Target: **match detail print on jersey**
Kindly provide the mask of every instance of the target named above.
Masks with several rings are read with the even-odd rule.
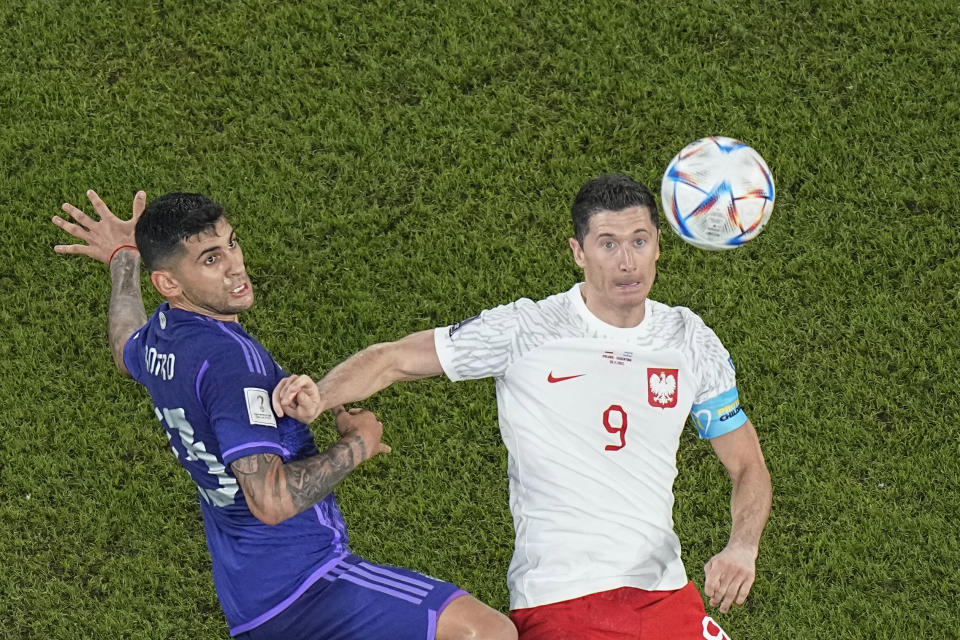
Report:
[[[647,368],[648,392],[648,401],[651,406],[658,408],[671,408],[677,406],[677,395],[679,375],[679,370],[675,368]]]

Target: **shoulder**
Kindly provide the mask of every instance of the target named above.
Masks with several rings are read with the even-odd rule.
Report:
[[[449,338],[464,336],[496,336],[507,340],[511,334],[539,331],[545,326],[554,326],[570,324],[569,320],[573,308],[568,291],[537,300],[525,297],[503,304],[485,309],[475,316],[468,318],[448,327],[443,327],[441,333]]]
[[[696,361],[705,358],[712,358],[713,354],[722,359],[729,358],[721,341],[713,329],[709,327],[699,315],[687,307],[666,305],[655,301],[648,301],[652,317],[652,331],[662,339],[678,347]]]
[[[655,323],[659,325],[666,325],[691,331],[709,330],[709,328],[698,314],[686,307],[682,306],[670,306],[654,300],[648,300],[648,310],[650,311]]]
[[[454,325],[452,333],[477,320],[481,320],[484,324],[510,322],[521,316],[527,316],[538,313],[542,308],[544,301],[534,301],[528,298],[519,298],[519,299],[485,309],[475,316],[466,319]]]
[[[503,322],[511,325],[522,331],[527,330],[541,330],[545,326],[553,326],[568,325],[576,314],[568,292],[562,292],[537,300],[524,297],[507,304],[496,307],[484,312],[490,320],[499,319]]]
[[[556,316],[570,313],[573,309],[573,302],[571,296],[580,294],[572,289],[567,291],[554,294],[541,299],[535,300],[528,298],[521,298],[512,303],[512,306],[518,314],[548,316]]]
[[[245,365],[256,355],[256,349],[252,340],[241,330],[237,330],[228,323],[224,323],[198,314],[187,313],[177,310],[168,310],[167,313],[158,312],[148,323],[150,334],[148,341],[175,352],[178,358],[194,362],[199,367],[206,363],[208,367],[215,364],[229,368],[233,366]]]

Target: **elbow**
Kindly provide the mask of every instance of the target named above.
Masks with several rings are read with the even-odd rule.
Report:
[[[263,524],[270,526],[274,526],[283,522],[293,515],[285,512],[276,506],[271,504],[265,505],[260,505],[248,502],[248,506],[252,515]]]
[[[771,476],[762,456],[757,458],[745,461],[735,467],[729,468],[728,471],[732,482],[734,486],[749,485],[759,488],[764,488],[768,491],[772,491],[771,482]]]
[[[278,516],[257,516],[257,519],[262,523],[269,526],[275,526],[279,524],[286,519]]]
[[[383,342],[368,346],[358,354],[362,362],[364,371],[378,391],[405,378],[404,363],[399,342]]]
[[[126,377],[132,377],[124,362],[122,352],[120,354],[114,353],[113,357],[115,365],[121,374]]]
[[[384,374],[391,375],[396,375],[401,369],[402,361],[400,354],[400,345],[398,340],[394,342],[382,342],[371,345],[365,349],[368,355],[369,361],[376,364],[374,369]]]
[[[740,470],[740,475],[756,478],[762,482],[770,483],[770,475],[764,459],[761,457],[750,461]]]

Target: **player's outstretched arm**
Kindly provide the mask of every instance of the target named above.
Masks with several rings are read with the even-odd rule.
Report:
[[[134,197],[131,220],[123,221],[116,217],[93,190],[88,190],[87,194],[100,220],[95,220],[70,203],[63,203],[62,208],[76,223],[70,222],[56,215],[52,220],[54,224],[85,244],[56,245],[53,251],[63,254],[84,255],[109,265],[112,286],[108,318],[108,331],[114,362],[123,374],[130,375],[123,362],[123,348],[130,335],[147,322],[140,291],[139,276],[139,255],[135,244],[134,233],[136,222],[145,208],[146,194],[140,190]]]
[[[411,380],[440,375],[443,371],[436,349],[432,329],[411,334],[395,342],[379,343],[363,349],[335,367],[316,384],[308,376],[291,376],[281,381],[273,391],[274,410],[279,416],[290,415],[303,422],[309,423],[325,410],[345,404],[362,400],[398,381]]]
[[[382,425],[371,412],[359,409],[339,412],[337,419],[337,428],[342,437],[324,452],[306,459],[285,463],[276,454],[257,454],[237,459],[230,465],[244,493],[248,506],[255,517],[269,525],[277,524],[311,507],[329,494],[343,478],[363,462],[381,453],[390,453],[390,447],[380,441],[382,434]]]
[[[772,501],[771,482],[757,435],[750,420],[734,431],[712,439],[711,444],[730,475],[732,482],[731,511],[732,519],[731,535],[725,548],[709,560],[705,566],[706,577],[704,591],[712,606],[718,606],[723,614],[734,604],[743,605],[755,580],[755,563],[759,550],[760,539],[768,518]]]

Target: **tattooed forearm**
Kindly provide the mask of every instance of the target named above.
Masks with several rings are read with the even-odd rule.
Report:
[[[279,471],[283,464],[282,459],[274,454],[254,454],[231,462],[231,468],[237,477],[249,505],[258,505],[263,501],[272,497],[278,505],[282,496],[279,491]]]
[[[127,340],[134,331],[146,323],[146,316],[141,296],[139,278],[139,255],[131,250],[121,250],[109,265],[112,284],[108,321],[108,330],[110,343],[115,362],[123,371],[122,351]]]
[[[367,457],[366,445],[359,435],[345,437],[325,451],[313,457],[284,464],[281,458],[274,454],[257,454],[241,458],[231,463],[231,468],[238,479],[251,512],[262,521],[272,524],[278,523],[311,507],[332,492],[336,485]]]
[[[359,436],[355,435],[349,438],[344,438],[319,455],[285,465],[286,477],[286,487],[297,513],[310,507],[326,497],[342,479],[348,475],[360,462],[366,459],[365,443]]]

